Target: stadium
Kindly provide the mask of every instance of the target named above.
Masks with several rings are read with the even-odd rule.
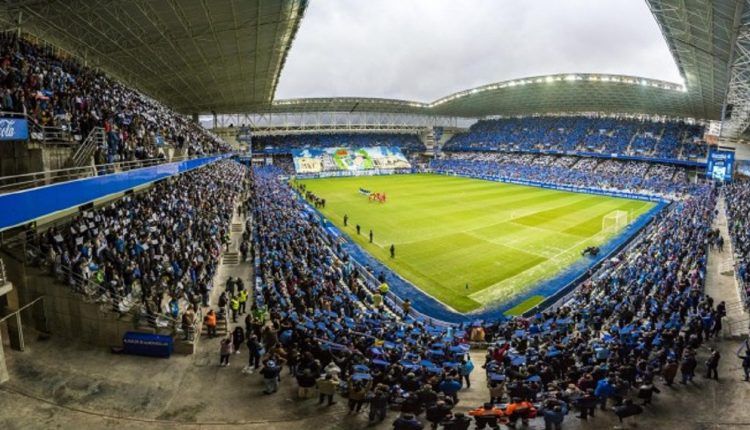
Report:
[[[750,377],[750,145],[750,0],[481,1],[213,0],[5,0],[0,5],[0,427],[10,429],[87,428],[430,429],[602,429],[606,428],[735,429],[750,426],[746,402]]]

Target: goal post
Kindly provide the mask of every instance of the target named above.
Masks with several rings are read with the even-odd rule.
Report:
[[[602,219],[602,232],[606,234],[613,234],[618,232],[624,228],[628,224],[629,216],[627,211],[621,210],[617,210],[605,215]]]

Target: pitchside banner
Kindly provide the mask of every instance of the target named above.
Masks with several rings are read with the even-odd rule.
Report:
[[[734,158],[735,154],[731,151],[727,151],[711,149],[707,159],[707,170],[706,175],[709,177],[722,182],[731,182],[732,178],[734,163]]]
[[[342,171],[352,172],[391,169],[407,169],[412,167],[409,162],[398,147],[379,147],[345,148],[315,148],[292,150],[292,154],[296,172],[301,174]]]

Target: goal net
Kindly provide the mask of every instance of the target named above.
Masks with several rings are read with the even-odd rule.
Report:
[[[602,218],[602,232],[606,234],[611,234],[619,232],[622,229],[628,224],[628,214],[626,211],[618,210],[610,213],[606,215]]]

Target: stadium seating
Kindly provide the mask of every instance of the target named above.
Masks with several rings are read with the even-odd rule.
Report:
[[[685,169],[677,166],[658,164],[641,161],[628,161],[567,156],[561,157],[542,155],[515,153],[473,152],[449,152],[444,157],[433,160],[430,164],[431,169],[436,172],[458,174],[476,177],[535,181],[563,185],[646,193],[657,193],[667,195],[678,195],[689,194],[706,186],[688,183]]]
[[[682,122],[656,122],[627,119],[581,117],[527,117],[486,120],[482,120],[471,126],[468,132],[456,134],[444,145],[443,150],[448,151],[482,150],[489,151],[559,151],[581,153],[619,154],[657,159],[683,159],[705,157],[705,147],[697,143],[703,132],[703,127]]]
[[[750,213],[750,182],[743,180],[725,187],[726,206],[728,226],[734,251],[737,274],[745,300],[747,301],[750,294],[750,222],[748,219],[748,213]]]
[[[287,152],[292,149],[297,149],[313,147],[323,148],[330,147],[361,147],[384,146],[399,147],[405,155],[417,152],[422,152],[426,149],[424,145],[416,134],[362,133],[319,133],[317,134],[282,135],[258,136],[253,136],[253,151]]]
[[[224,239],[227,234],[235,203],[243,188],[249,171],[247,167],[230,160],[224,160],[158,184],[144,193],[128,196],[105,206],[74,217],[67,225],[53,227],[38,235],[29,248],[35,263],[48,269],[52,274],[75,290],[104,303],[110,303],[113,311],[126,312],[133,306],[140,307],[147,316],[172,315],[175,319],[191,304],[206,302]]]
[[[405,314],[387,300],[382,308],[374,297],[376,288],[337,244],[336,236],[317,222],[289,185],[275,179],[282,172],[274,166],[255,168],[254,196],[254,243],[258,251],[260,284],[256,285],[256,303],[269,314],[284,349],[304,358],[295,366],[295,374],[310,373],[320,375],[326,362],[333,362],[349,385],[361,383],[372,394],[384,383],[390,403],[421,409],[426,406],[418,400],[427,383],[447,395],[454,384],[462,385],[463,358],[470,341],[485,341],[491,344],[485,365],[488,381],[500,387],[496,392],[499,403],[517,397],[530,400],[543,407],[554,401],[573,406],[599,384],[621,389],[652,380],[671,363],[695,361],[696,351],[704,339],[705,323],[717,320],[717,311],[702,293],[706,264],[706,238],[712,219],[716,193],[711,187],[701,188],[685,200],[673,203],[666,213],[644,231],[637,245],[608,260],[575,294],[565,306],[527,318],[468,322],[455,328],[437,324],[414,313]],[[595,396],[604,403],[608,395],[597,388]],[[684,371],[683,380],[692,380],[695,371]]]
[[[100,148],[96,156],[97,165],[107,162],[155,158],[163,144],[170,145],[190,155],[229,151],[227,144],[196,123],[173,112],[156,101],[108,77],[100,72],[82,65],[73,59],[58,56],[50,49],[18,37],[13,33],[0,33],[0,57],[2,73],[0,73],[0,95],[1,111],[25,113],[33,127],[53,127],[68,131],[83,140],[94,127],[103,127],[107,135],[106,147]]]

